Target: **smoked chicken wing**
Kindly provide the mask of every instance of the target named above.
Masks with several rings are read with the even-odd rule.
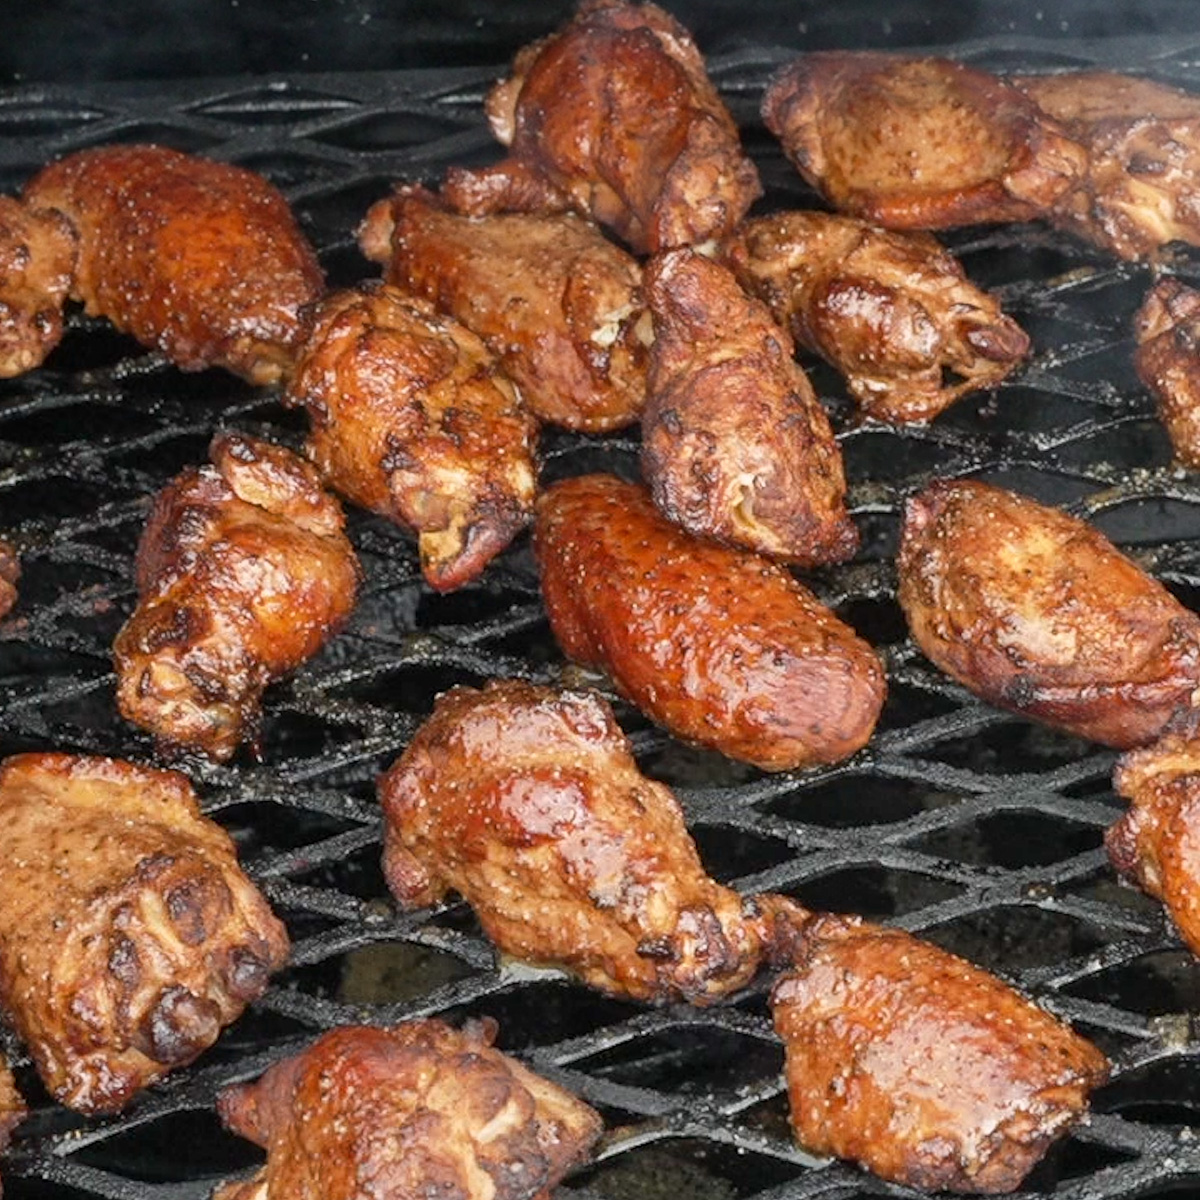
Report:
[[[570,659],[609,672],[619,690],[651,718],[680,737],[771,771],[843,760],[864,745],[872,733],[885,697],[885,675],[876,653],[781,566],[759,556],[693,537],[659,514],[645,489],[609,476],[591,475],[557,483],[539,499],[533,540],[547,613],[559,644]]]
[[[508,209],[547,210],[569,207],[616,231],[638,254],[702,242],[729,234],[762,191],[756,168],[742,150],[736,124],[706,74],[703,60],[687,31],[657,5],[588,0],[565,28],[519,52],[512,76],[495,86],[487,101],[488,118],[498,139],[510,149],[510,156],[497,166],[481,171],[451,170],[444,195],[456,207],[476,215]]]
[[[964,394],[997,385],[1029,352],[1029,338],[991,296],[971,284],[960,265],[931,235],[885,231],[859,219],[817,212],[788,211],[747,221],[724,243],[723,253],[744,286],[768,305],[777,321],[788,328],[798,343],[820,354],[845,375],[849,389],[865,415],[893,423],[930,420]]]
[[[646,347],[652,335],[641,294],[641,271],[635,259],[606,240],[594,226],[571,214],[552,216],[510,214],[473,219],[450,212],[434,195],[421,187],[401,187],[388,199],[373,205],[361,230],[359,239],[365,256],[385,265],[385,278],[391,283],[426,297],[484,339],[536,418],[593,434],[619,428],[635,422],[644,403]]]
[[[0,1056],[0,1153],[7,1149],[13,1129],[27,1116],[27,1108],[16,1087],[15,1082],[6,1062]]]
[[[74,153],[43,169],[25,188],[25,201],[34,208],[59,210],[73,225],[80,243],[72,296],[84,302],[90,314],[104,316],[144,345],[158,349],[185,371],[220,365],[258,385],[274,383],[287,373],[301,329],[300,308],[320,296],[324,278],[314,253],[281,194],[263,178],[248,170],[151,145],[104,146]]]
[[[0,540],[0,618],[2,618],[11,610],[17,599],[17,585],[20,575],[20,563],[16,552],[10,544]]]
[[[312,424],[307,450],[329,486],[357,503],[416,531],[424,578],[437,590],[451,590],[475,578],[530,520],[536,483],[534,458],[538,426],[482,341],[455,320],[440,315],[430,302],[386,285],[370,285],[328,296],[315,311],[313,331],[303,344],[284,401],[307,409]]]
[[[1189,468],[1200,469],[1200,292],[1174,277],[1165,277],[1152,286],[1135,318],[1135,364],[1139,377],[1155,398],[1159,415],[1169,435],[1176,457]]]
[[[353,606],[359,575],[357,559],[343,532],[343,516],[337,501],[322,489],[315,468],[283,448],[230,432],[216,435],[210,449],[213,465],[184,471],[157,496],[137,553],[138,606],[114,642],[118,706],[124,718],[152,732],[163,748],[198,750],[219,761],[227,760],[241,742],[256,735],[261,696],[267,684],[304,663],[343,624]]]
[[[87,1114],[115,1112],[140,1089],[196,1057],[265,989],[269,974],[284,965],[288,951],[287,933],[237,863],[233,842],[221,828],[203,816],[184,776],[111,759],[52,754],[22,754],[0,764],[0,855],[4,863],[0,900],[0,1002],[31,1053],[47,1090],[61,1103]]]

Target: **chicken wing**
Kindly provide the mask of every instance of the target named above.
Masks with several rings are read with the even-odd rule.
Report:
[[[508,160],[483,171],[451,170],[444,193],[454,206],[476,215],[508,209],[559,209],[568,206],[615,230],[638,254],[702,242],[729,234],[762,191],[756,168],[742,150],[736,124],[708,78],[702,58],[686,29],[655,4],[585,0],[574,19],[556,34],[525,48],[517,57],[512,76],[494,87],[486,109],[495,136],[511,150]]]
[[[841,561],[853,555],[858,545],[858,532],[845,507],[846,486],[841,455],[828,419],[801,368],[794,362],[792,340],[761,302],[746,295],[729,269],[687,248],[656,256],[645,269],[646,294],[654,324],[643,419],[642,471],[660,511],[690,532],[805,566]]]
[[[821,355],[841,372],[864,414],[893,424],[930,420],[964,394],[996,385],[1028,354],[1029,338],[1001,309],[996,300],[969,282],[961,266],[931,235],[885,231],[858,219],[817,212],[789,211],[747,221],[724,244],[722,251],[743,285],[765,302],[798,343]]]
[[[759,967],[765,947],[763,921],[752,905],[705,874],[675,798],[666,786],[642,776],[607,704],[593,693],[562,692],[512,680],[490,683],[483,691],[457,687],[439,698],[432,715],[378,785],[385,816],[384,870],[391,890],[406,907],[433,904],[452,888],[469,901],[490,939],[503,953],[523,960],[563,967],[602,991],[643,1001],[709,1003],[748,983]]]
[[[570,659],[608,671],[619,689],[650,717],[680,737],[771,771],[843,760],[868,742],[886,695],[884,673],[876,653],[783,568],[757,555],[696,539],[660,515],[645,489],[609,476],[592,475],[557,483],[539,499],[533,539],[549,621],[560,645]]]
[[[775,1027],[784,1042],[791,1118],[798,1142],[808,1150],[851,1158],[888,1180],[930,1190],[994,1193],[1014,1190],[1054,1140],[1084,1117],[1089,1092],[1107,1078],[1108,1062],[1098,1049],[990,974],[901,930],[871,925],[853,917],[820,915],[806,928],[794,966],[776,982],[771,998]]]
[[[59,210],[74,226],[80,243],[72,297],[83,301],[89,313],[103,316],[146,346],[159,349],[185,371],[220,365],[258,384],[274,383],[287,373],[301,328],[299,309],[319,297],[324,279],[316,257],[281,194],[265,179],[245,169],[150,145],[104,146],[75,153],[43,169],[25,188],[25,201],[33,207]]]
[[[0,540],[0,618],[5,617],[17,600],[17,585],[20,575],[20,564],[15,549],[8,543]]]
[[[315,468],[281,447],[231,433],[217,434],[210,449],[213,465],[186,470],[158,495],[137,551],[138,606],[117,637],[114,647],[119,712],[128,720],[152,732],[163,748],[198,750],[221,762],[229,758],[240,742],[255,735],[264,687],[310,658],[343,623],[353,606],[360,571],[344,531],[340,505],[321,488]]]
[[[1051,507],[979,482],[942,479],[908,502],[900,546],[898,599],[918,646],[938,667],[989,702],[1119,749],[1153,741],[1175,714],[1200,702],[1200,618],[1118,551],[1098,530]]]
[[[1159,415],[1169,435],[1176,456],[1185,466],[1200,470],[1200,292],[1174,277],[1165,277],[1152,286],[1135,318],[1135,364],[1139,377],[1155,398]]]
[[[328,296],[314,313],[314,330],[302,345],[284,402],[306,407],[312,424],[307,450],[328,485],[355,502],[416,531],[425,580],[442,592],[473,580],[530,520],[536,483],[535,456],[537,425],[483,343],[456,320],[441,316],[430,302],[385,285],[367,285]]]
[[[529,410],[541,420],[593,433],[620,428],[636,421],[644,402],[646,347],[652,335],[641,294],[641,271],[636,261],[604,238],[600,231],[574,215],[546,216],[512,214],[473,219],[450,212],[434,195],[421,187],[402,187],[370,210],[359,237],[365,256],[384,265],[387,281],[426,297],[482,338],[518,387]]]
[[[775,74],[763,99],[763,118],[801,174],[838,209],[893,229],[936,229],[975,223],[1026,220],[1045,216],[1087,171],[1087,152],[1020,90],[989,74],[944,59],[895,56],[883,53],[833,51],[805,54]]]
[[[267,1165],[250,1181],[220,1188],[217,1200],[317,1200],[406,1200],[419,1197],[464,1200],[545,1200],[564,1174],[587,1156],[603,1128],[599,1115],[582,1101],[490,1046],[497,1028],[492,1020],[470,1024],[460,1033],[435,1020],[419,1020],[382,1028],[349,1025],[327,1032],[301,1053],[275,1064],[257,1082],[229,1087],[217,1098],[220,1115],[230,1130],[267,1149]]]
[[[124,1106],[139,1089],[195,1058],[264,990],[269,974],[284,965],[288,951],[287,932],[237,863],[233,842],[221,828],[203,816],[184,776],[116,760],[56,754],[22,754],[0,764],[0,854],[5,864],[0,891],[0,1001],[29,1049],[47,1090],[61,1103],[87,1114],[114,1112]]]
[[[0,1056],[0,1153],[7,1149],[13,1129],[23,1121],[27,1114],[27,1108],[23,1099],[16,1088],[15,1082],[6,1062]]]

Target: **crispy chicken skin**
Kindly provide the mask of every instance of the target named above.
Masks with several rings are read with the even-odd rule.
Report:
[[[764,954],[763,922],[753,905],[711,879],[703,869],[677,801],[667,787],[642,775],[608,705],[596,694],[554,690],[508,679],[478,690],[456,687],[439,698],[432,715],[378,785],[385,816],[384,870],[391,890],[406,907],[433,904],[452,888],[469,900],[490,940],[504,953],[526,961],[561,966],[606,993],[652,1002],[710,1003],[750,982]]]
[[[723,254],[745,288],[768,305],[776,320],[790,331],[797,342],[827,359],[846,377],[847,385],[866,416],[895,424],[930,420],[966,393],[997,385],[1028,353],[1029,338],[991,296],[970,283],[959,263],[931,235],[886,231],[859,219],[812,211],[788,211],[746,221],[723,245]]]
[[[707,76],[702,57],[685,29],[657,5],[590,0],[562,30],[520,51],[511,77],[498,83],[488,98],[487,111],[494,134],[511,150],[508,160],[483,171],[451,170],[444,193],[456,207],[476,215],[508,209],[553,209],[568,206],[613,229],[639,254],[703,242],[729,234],[762,191],[755,166],[743,152],[735,122]]]
[[[27,1106],[17,1090],[12,1074],[4,1059],[0,1056],[0,1153],[7,1149],[13,1129],[23,1121],[27,1114]]]
[[[47,1090],[61,1103],[86,1114],[117,1112],[143,1087],[196,1057],[264,990],[269,974],[284,965],[288,951],[287,932],[238,865],[231,838],[203,815],[184,776],[111,759],[42,753],[17,755],[0,763],[0,850],[5,866],[0,898],[0,1001],[31,1053]]]
[[[841,561],[852,556],[858,545],[858,532],[845,507],[846,486],[841,455],[826,414],[794,357],[792,340],[763,303],[746,295],[728,268],[685,247],[653,258],[645,271],[646,294],[654,324],[643,418],[642,471],[660,511],[690,532],[805,566]]]
[[[163,750],[197,750],[220,762],[230,758],[241,741],[255,737],[264,687],[310,658],[344,622],[353,606],[359,575],[357,559],[343,532],[343,516],[337,501],[322,489],[315,468],[284,448],[227,431],[214,437],[210,450],[212,465],[186,470],[157,495],[137,552],[138,607],[117,636],[113,651],[118,678],[117,703],[123,717],[153,733]]]
[[[258,385],[276,383],[290,368],[294,345],[301,332],[300,308],[320,296],[324,278],[314,253],[281,194],[268,181],[248,170],[151,145],[104,146],[75,153],[44,168],[24,189],[29,205],[61,211],[77,230],[80,252],[71,296],[84,302],[89,313],[104,316],[144,345],[160,350],[185,371],[220,365]]]
[[[328,296],[315,311],[313,331],[302,346],[284,402],[305,407],[312,423],[307,451],[329,486],[355,502],[417,532],[422,571],[430,585],[441,592],[457,588],[475,578],[530,520],[536,484],[535,453],[538,426],[482,341],[454,319],[440,315],[430,302],[386,285],[368,285]]]
[[[988,702],[1116,748],[1130,748],[1154,740],[1175,714],[1200,702],[1200,619],[1121,553],[1099,531],[1078,519],[1002,489],[969,480],[940,480],[908,502],[900,546],[898,599],[919,648],[940,668]]]
[[[14,377],[40,365],[61,339],[63,330],[62,308],[70,289],[75,268],[77,241],[74,229],[60,212],[35,210],[12,197],[0,196],[0,378]]]
[[[608,476],[594,474],[557,483],[539,499],[533,541],[551,628],[567,657],[608,672],[620,690],[646,714],[678,736],[770,771],[843,760],[868,742],[887,690],[882,665],[873,650],[779,565],[754,554],[695,538],[659,514],[645,489]]]
[[[17,600],[17,585],[20,575],[20,563],[15,549],[7,542],[0,540],[0,618],[5,617]]]
[[[600,1117],[589,1105],[492,1047],[496,1023],[486,1019],[456,1031],[436,1020],[418,1020],[387,1027],[345,1026],[326,1033],[300,1054],[275,1064],[256,1082],[228,1087],[217,1098],[222,1121],[234,1132],[268,1150],[267,1164],[252,1180],[219,1189],[218,1200],[402,1200],[441,1197],[463,1200],[545,1200],[563,1175],[586,1157],[603,1129]]]
[[[1086,152],[1019,90],[989,74],[944,59],[903,57],[876,52],[831,51],[806,54],[776,72],[763,99],[763,118],[801,174],[838,209],[893,229],[937,229],[967,224],[1024,220],[1044,216],[1086,171]]]
[[[771,997],[775,1028],[784,1042],[791,1118],[797,1141],[808,1150],[853,1159],[887,1180],[929,1190],[994,1193],[1014,1190],[1052,1142],[1084,1116],[1089,1091],[1106,1080],[1109,1064],[1098,1049],[992,975],[901,930],[872,925],[853,917],[818,915],[809,924],[793,965],[775,984]]]
[[[1137,347],[1134,360],[1139,377],[1155,398],[1159,415],[1169,435],[1176,457],[1189,468],[1200,469],[1200,292],[1174,277],[1163,277],[1152,286],[1136,316],[1134,325]]]
[[[636,421],[644,403],[646,347],[652,335],[641,295],[641,270],[635,259],[605,239],[598,229],[570,213],[557,216],[510,214],[473,219],[452,213],[427,189],[408,185],[372,207],[360,232],[360,244],[366,257],[383,264],[388,282],[426,297],[482,338],[518,387],[529,410],[541,420],[593,434],[618,429]]]

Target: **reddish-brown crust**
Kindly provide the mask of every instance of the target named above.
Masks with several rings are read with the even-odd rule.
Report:
[[[607,670],[623,693],[649,716],[679,736],[771,771],[843,759],[866,743],[878,717],[886,691],[883,669],[875,653],[782,567],[759,556],[695,538],[660,515],[645,488],[595,474],[558,483],[539,499],[534,538],[545,604],[555,636],[569,658]]]
[[[0,1058],[0,1153],[7,1149],[13,1129],[24,1120],[28,1112],[26,1104],[17,1090],[12,1074],[3,1058]]]
[[[1155,398],[1159,416],[1167,431],[1177,458],[1188,467],[1200,470],[1200,292],[1176,278],[1168,277],[1155,282],[1135,317],[1134,329],[1137,346],[1134,360],[1139,377]]]
[[[0,541],[0,618],[5,617],[17,600],[17,583],[20,577],[20,564],[15,550],[8,542]]]

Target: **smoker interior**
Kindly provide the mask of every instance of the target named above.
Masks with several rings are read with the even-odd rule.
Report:
[[[771,776],[677,743],[618,702],[644,770],[676,787],[709,870],[741,890],[782,890],[815,907],[866,914],[919,933],[1021,984],[1113,1055],[1114,1080],[1096,1095],[1092,1121],[1056,1147],[1028,1181],[1028,1194],[1083,1198],[1194,1195],[1200,1184],[1200,1047],[1190,1015],[1200,1002],[1200,965],[1184,951],[1156,905],[1115,880],[1101,835],[1121,809],[1109,786],[1113,754],[986,708],[933,671],[909,642],[894,597],[893,559],[902,499],[937,474],[983,477],[1088,516],[1193,606],[1200,605],[1200,479],[1179,472],[1132,367],[1130,323],[1150,275],[1037,225],[949,234],[972,278],[998,293],[1035,340],[1034,358],[998,391],[969,397],[926,429],[856,426],[840,379],[820,363],[807,365],[839,428],[864,548],[855,563],[814,576],[816,590],[887,656],[891,692],[879,730],[867,749],[840,767]],[[19,1047],[7,1046],[34,1110],[2,1167],[7,1200],[190,1200],[261,1160],[260,1152],[220,1130],[213,1096],[338,1023],[490,1015],[500,1022],[499,1044],[601,1109],[608,1129],[598,1157],[563,1190],[613,1200],[787,1200],[916,1195],[799,1151],[789,1139],[780,1047],[770,1028],[765,983],[716,1009],[646,1008],[598,996],[553,972],[498,962],[464,904],[401,915],[388,897],[379,868],[380,824],[372,781],[399,753],[442,689],[499,675],[605,687],[564,662],[548,630],[525,537],[464,591],[438,597],[422,585],[411,539],[380,519],[352,510],[349,527],[367,573],[361,602],[345,632],[267,699],[260,760],[182,763],[288,926],[295,944],[292,964],[207,1056],[143,1095],[119,1118],[88,1122],[50,1104]],[[134,602],[132,557],[151,494],[183,467],[202,460],[213,429],[225,425],[299,446],[303,422],[265,394],[216,371],[186,375],[76,311],[65,340],[42,370],[0,386],[0,532],[19,546],[24,568],[19,605],[0,627],[0,753],[52,748],[153,760],[152,745],[115,715],[109,646]],[[472,70],[17,89],[0,95],[0,186],[12,191],[45,159],[88,145],[150,140],[248,165],[286,190],[336,285],[375,274],[354,248],[353,229],[395,178],[435,180],[449,162],[480,164],[498,157],[480,112],[490,70]],[[949,53],[995,69],[1050,70],[1104,62],[1200,89],[1197,46],[1129,40],[1070,48],[1013,38],[951,47]],[[764,208],[815,203],[756,118],[762,83],[788,52],[763,49],[720,58],[710,65],[765,176]],[[594,469],[636,473],[636,436],[588,438],[547,431],[542,444],[546,479]],[[1200,257],[1179,257],[1177,271],[1200,278]]]

